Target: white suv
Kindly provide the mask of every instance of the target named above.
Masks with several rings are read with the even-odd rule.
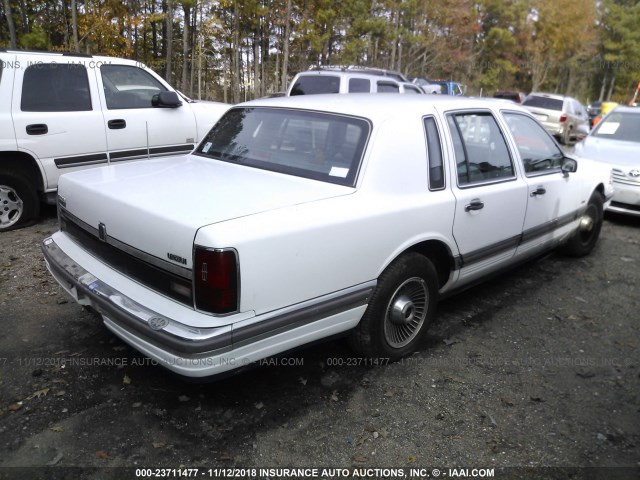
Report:
[[[355,93],[395,93],[422,94],[426,93],[420,87],[407,81],[399,74],[390,75],[383,70],[378,70],[335,68],[325,68],[317,70],[311,70],[299,73],[294,78],[287,93],[288,96],[316,94]]]
[[[16,228],[37,217],[41,199],[54,204],[59,176],[67,172],[111,163],[160,155],[189,153],[229,106],[222,103],[193,101],[179,94],[159,76],[141,64],[131,60],[75,54],[25,52],[0,50],[0,231]]]

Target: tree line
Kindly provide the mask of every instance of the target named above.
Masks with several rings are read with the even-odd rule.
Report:
[[[236,102],[284,91],[294,73],[319,65],[363,65],[400,71],[409,77],[456,80],[468,85],[468,94],[489,96],[497,89],[554,92],[573,95],[585,102],[601,99],[628,102],[640,80],[640,3],[632,0],[463,0],[69,0],[2,0],[0,7],[0,48],[65,51],[130,58],[145,63],[190,97]]]

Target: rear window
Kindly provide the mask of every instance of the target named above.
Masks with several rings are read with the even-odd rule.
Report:
[[[618,112],[613,112],[600,122],[598,124],[592,135],[596,137],[625,141],[640,143],[640,113]]]
[[[370,128],[369,121],[358,118],[289,109],[261,108],[236,108],[227,112],[213,128],[197,149],[197,154],[228,162],[271,171],[343,185],[354,186]]]
[[[523,103],[523,105],[528,106],[551,110],[562,111],[563,105],[563,100],[546,97],[538,96],[528,96]]]
[[[340,83],[340,77],[336,76],[318,76],[314,75],[312,76],[302,76],[297,79],[291,90],[290,94],[291,96],[298,95],[321,94],[339,93]]]
[[[356,78],[351,78],[349,81],[349,93],[369,93],[371,88],[370,86],[370,82],[368,79]]]

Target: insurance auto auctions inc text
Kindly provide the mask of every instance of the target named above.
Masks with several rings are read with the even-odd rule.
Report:
[[[469,468],[446,469],[428,468],[366,468],[251,468],[247,469],[237,468],[215,468],[206,470],[211,478],[229,478],[281,480],[294,478],[299,479],[305,479],[314,478],[330,480],[337,479],[357,479],[362,478],[380,480],[403,478],[420,479],[449,478],[493,478],[495,474],[495,469]]]

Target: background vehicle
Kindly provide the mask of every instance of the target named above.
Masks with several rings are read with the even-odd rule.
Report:
[[[38,215],[41,199],[54,204],[59,177],[63,173],[121,161],[190,152],[230,105],[213,102],[196,102],[181,95],[151,70],[136,62],[117,58],[71,54],[26,52],[1,50],[0,55],[0,205],[0,231],[18,227]]]
[[[599,100],[598,100],[591,103],[586,106],[586,110],[589,118],[589,125],[593,127],[593,122],[596,117],[600,115],[601,111],[601,106],[603,102]]]
[[[496,98],[510,100],[516,103],[521,104],[524,100],[526,96],[523,92],[504,90],[499,90],[494,93],[493,97]]]
[[[587,112],[580,103],[576,99],[567,96],[545,93],[533,92],[526,97],[522,106],[528,109],[542,124],[549,132],[557,138],[560,143],[567,145],[578,136],[577,129],[579,125],[589,125]]]
[[[591,124],[591,128],[595,127],[602,119],[605,116],[619,105],[617,102],[602,102],[598,111],[597,115],[592,119]]]
[[[614,194],[608,210],[629,215],[640,216],[640,154],[640,109],[636,107],[627,107],[619,106],[605,116],[583,141],[576,144],[575,151],[577,155],[604,163],[612,168]]]
[[[313,70],[298,73],[292,81],[287,94],[290,96],[316,94],[355,93],[409,93],[420,94],[424,93],[421,88],[405,80],[397,80],[397,75],[368,73],[370,69],[324,68],[323,69]]]
[[[466,93],[466,86],[458,82],[441,80],[433,80],[416,77],[412,79],[412,82],[421,86],[426,93],[437,93],[445,95],[458,96],[464,96]]]

